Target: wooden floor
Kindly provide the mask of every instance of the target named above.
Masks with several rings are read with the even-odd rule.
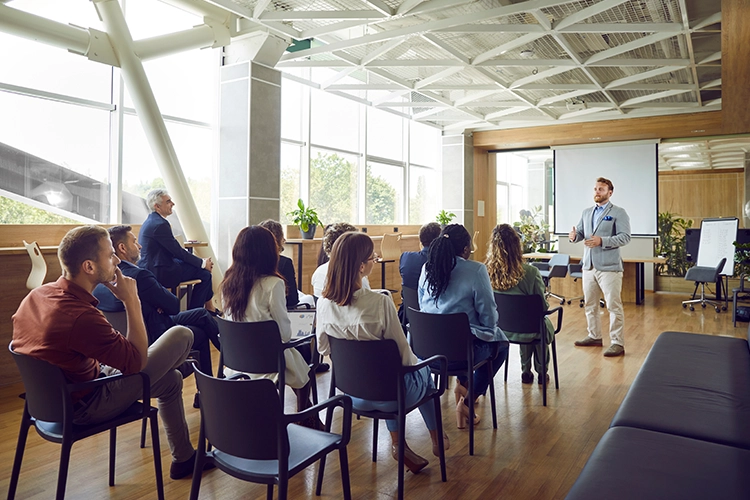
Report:
[[[557,337],[560,369],[560,390],[550,389],[547,408],[542,405],[539,385],[521,385],[517,348],[511,345],[509,382],[504,384],[501,376],[496,379],[498,430],[492,430],[488,400],[481,399],[477,408],[483,419],[476,431],[475,456],[469,457],[467,430],[456,430],[452,392],[443,397],[443,423],[452,443],[447,455],[448,483],[441,483],[437,459],[431,456],[429,436],[417,411],[409,417],[407,438],[414,451],[430,458],[430,465],[418,475],[406,474],[406,496],[411,499],[460,498],[552,499],[564,498],[608,425],[659,332],[668,330],[745,337],[747,323],[733,328],[729,312],[715,313],[713,309],[683,310],[678,302],[685,296],[669,294],[647,294],[644,306],[626,305],[626,356],[612,359],[601,357],[602,348],[574,348],[573,341],[585,335],[585,316],[579,306],[565,306],[564,328]],[[67,489],[68,498],[152,499],[156,497],[150,448],[138,449],[139,424],[132,424],[119,431],[116,487],[107,486],[107,438],[105,434],[75,444]],[[396,464],[389,453],[389,437],[382,422],[377,463],[371,462],[371,420],[353,422],[352,439],[348,449],[353,499],[384,499],[396,497]],[[18,499],[46,499],[54,496],[60,446],[44,442],[34,431],[30,432],[17,495]],[[0,493],[6,494],[22,409],[21,386],[0,387]],[[200,499],[265,498],[265,486],[245,483],[216,470],[204,473]],[[314,498],[315,465],[290,480],[290,499]],[[322,498],[341,498],[341,485],[336,456],[327,463]],[[193,443],[197,441],[200,413],[191,407],[195,382],[188,378],[184,397]],[[167,499],[183,499],[189,496],[190,480],[171,481],[165,472],[165,490]],[[163,470],[168,471],[170,459],[162,429]],[[320,395],[327,393],[328,374],[318,377]],[[287,391],[288,408],[292,408],[291,391]]]

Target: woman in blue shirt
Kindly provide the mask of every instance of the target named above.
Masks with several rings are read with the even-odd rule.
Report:
[[[429,249],[429,256],[420,276],[418,292],[420,308],[424,312],[436,314],[466,313],[474,336],[474,358],[476,362],[495,356],[491,362],[493,374],[497,372],[507,358],[508,350],[508,341],[501,329],[496,326],[497,312],[492,289],[486,267],[482,263],[467,260],[471,253],[471,238],[465,227],[459,224],[453,224],[445,227],[438,238],[433,241]],[[468,393],[468,380],[464,377],[457,377],[457,385],[454,391],[457,401],[457,424],[459,428],[465,427],[470,402],[465,400]],[[484,394],[489,386],[490,380],[486,370],[482,369],[474,373],[473,385],[477,396]],[[449,364],[449,369],[459,369],[466,366],[465,362]],[[475,414],[475,424],[480,420]]]

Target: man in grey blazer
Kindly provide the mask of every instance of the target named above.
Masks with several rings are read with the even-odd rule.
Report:
[[[598,300],[603,293],[610,315],[610,330],[611,346],[604,352],[604,356],[611,357],[624,355],[624,315],[621,297],[623,266],[619,248],[630,242],[630,221],[628,215],[624,209],[613,205],[610,200],[614,187],[611,180],[601,177],[596,180],[594,191],[595,206],[585,209],[577,226],[572,229],[568,236],[571,242],[584,241],[585,249],[582,263],[583,271],[583,288],[588,329],[588,336],[581,340],[575,342],[575,346],[602,346],[601,322],[598,311]]]

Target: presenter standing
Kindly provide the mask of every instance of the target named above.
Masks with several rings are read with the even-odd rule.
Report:
[[[594,191],[595,206],[585,209],[577,226],[574,226],[569,234],[569,240],[574,243],[583,240],[585,246],[582,264],[583,270],[583,287],[588,336],[575,342],[575,346],[602,346],[601,322],[598,311],[598,300],[603,293],[610,315],[610,331],[611,345],[603,354],[607,357],[624,356],[624,314],[621,297],[623,266],[619,248],[630,242],[630,221],[628,215],[624,209],[613,205],[610,200],[614,187],[611,180],[601,177],[596,180]]]

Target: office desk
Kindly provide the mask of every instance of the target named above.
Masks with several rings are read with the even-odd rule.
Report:
[[[645,263],[662,264],[666,262],[666,259],[662,257],[644,257],[634,258],[623,258],[624,266],[622,292],[621,296],[623,302],[633,303],[640,305],[644,302],[645,294]],[[563,280],[557,279],[551,281],[551,287],[553,292],[566,297],[583,295],[581,283],[575,283],[569,275]],[[548,260],[555,254],[535,252],[522,255],[526,259],[535,259]],[[570,256],[571,262],[579,262],[582,257],[574,256]]]

